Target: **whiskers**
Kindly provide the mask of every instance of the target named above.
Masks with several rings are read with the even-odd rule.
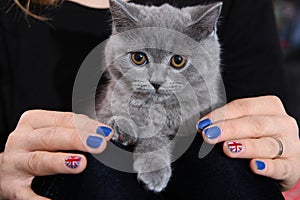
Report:
[[[134,92],[147,93],[149,94],[154,92],[152,86],[150,85],[151,84],[143,81],[137,80],[135,81],[133,81],[132,84],[132,88]]]
[[[186,84],[186,83],[178,81],[171,82],[167,82],[161,85],[162,86],[158,89],[155,89],[150,83],[148,80],[147,82],[145,81],[137,80],[132,82],[132,88],[134,92],[138,92],[156,95],[171,95],[181,91],[185,88]]]
[[[175,94],[182,91],[185,87],[186,85],[187,84],[182,82],[176,81],[175,82],[171,82],[164,85],[160,88],[162,93],[172,95],[170,94]]]

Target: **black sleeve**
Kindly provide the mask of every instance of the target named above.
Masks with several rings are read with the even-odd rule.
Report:
[[[1,153],[4,149],[8,132],[8,130],[5,116],[7,105],[5,105],[6,100],[4,99],[8,97],[7,91],[6,93],[7,86],[7,82],[6,80],[8,79],[5,67],[6,65],[7,67],[7,57],[5,49],[5,38],[2,21],[3,10],[0,10],[0,151]],[[1,2],[0,4],[0,8],[3,9]]]
[[[223,18],[221,18],[220,40],[222,45],[222,50],[223,78],[227,94],[227,98],[229,101],[234,99],[254,96],[274,94],[284,98],[282,59],[281,51],[279,45],[273,10],[272,0],[233,0],[231,1],[224,1]]]

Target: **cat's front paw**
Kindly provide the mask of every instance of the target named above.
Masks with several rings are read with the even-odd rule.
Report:
[[[125,146],[129,145],[133,145],[137,140],[138,135],[137,134],[137,129],[135,124],[133,121],[133,120],[125,118],[126,117],[117,116],[115,116],[111,118],[107,123],[109,125],[114,129],[114,134],[112,140],[120,143]]]
[[[142,181],[145,184],[146,188],[155,192],[161,192],[167,185],[171,176],[171,169],[170,167],[166,167],[155,171],[150,172],[146,172],[138,173],[138,180]]]

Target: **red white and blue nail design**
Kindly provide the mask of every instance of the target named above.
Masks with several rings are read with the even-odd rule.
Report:
[[[81,161],[81,157],[77,156],[68,156],[65,160],[65,164],[68,168],[75,169],[79,167]]]
[[[234,141],[231,141],[227,142],[228,149],[233,153],[238,153],[242,151],[243,151],[244,147],[240,142]]]

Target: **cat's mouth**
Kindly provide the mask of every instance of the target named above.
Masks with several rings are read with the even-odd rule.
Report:
[[[140,102],[138,103],[141,107],[141,105],[156,104],[163,104],[168,105],[173,104],[177,102],[177,98],[175,93],[168,91],[163,91],[157,90],[159,91],[155,91],[149,92],[150,91],[144,92],[137,91],[133,93],[132,98],[135,99],[135,103]]]
[[[149,90],[138,89],[133,92],[135,93],[139,93],[143,94],[147,96],[165,97],[169,96],[176,95],[177,92],[176,92],[169,90],[163,90],[161,89]]]

